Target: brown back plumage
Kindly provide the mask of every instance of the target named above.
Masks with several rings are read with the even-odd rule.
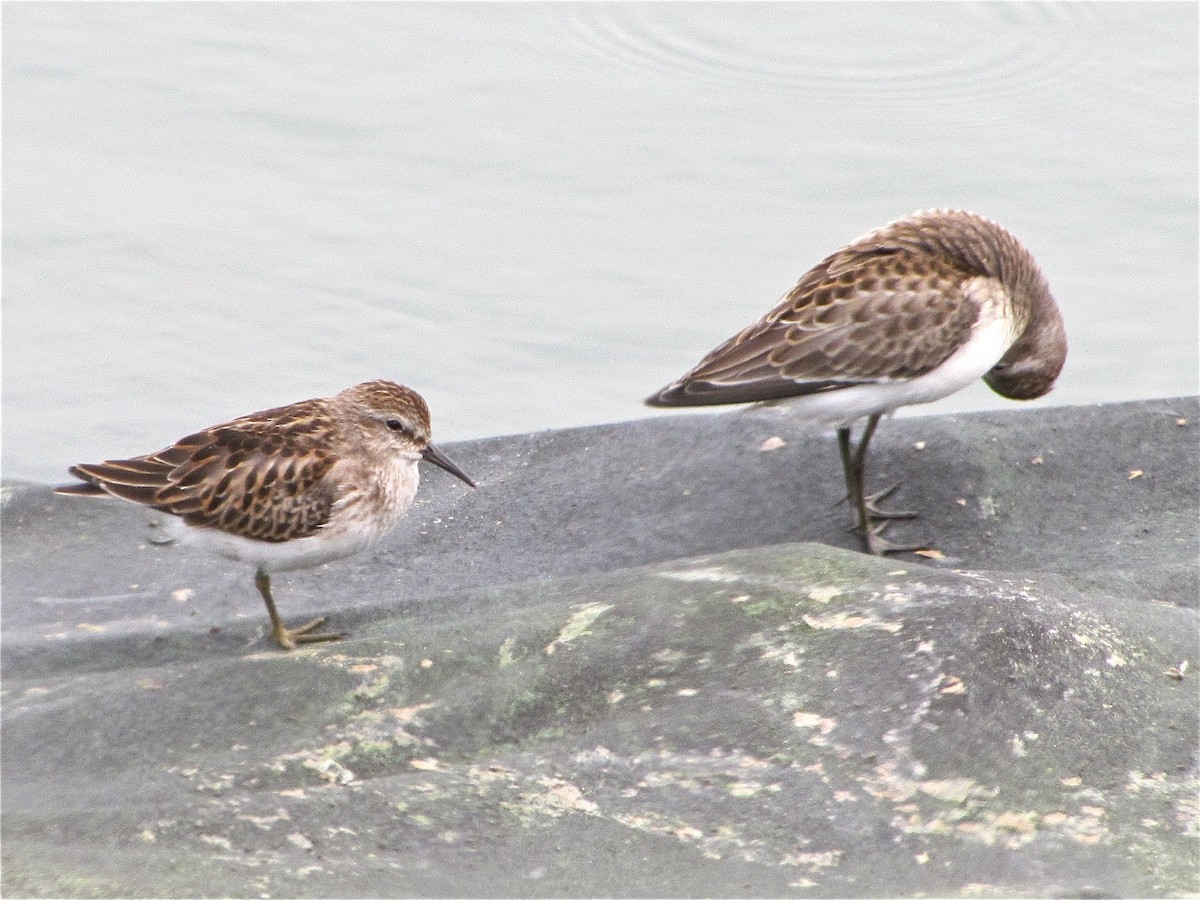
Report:
[[[70,472],[86,484],[59,489],[61,493],[92,494],[105,493],[181,517],[188,524],[219,529],[249,538],[275,542],[307,536],[328,521],[335,497],[334,486],[324,480],[335,460],[327,451],[328,427],[318,414],[323,401],[312,400],[260,412],[192,434],[159,452],[135,458],[72,466]]]
[[[962,211],[940,210],[918,213],[873,231],[822,260],[764,317],[713,350],[683,377],[646,401],[655,406],[698,405],[768,400],[826,391],[858,384],[915,378],[940,366],[969,338],[980,313],[980,302],[970,289],[975,278],[993,279],[1001,285],[1014,314],[1030,316],[1033,309],[1053,300],[1032,256],[1008,231],[982,217]],[[1019,322],[1019,332],[1029,323]]]

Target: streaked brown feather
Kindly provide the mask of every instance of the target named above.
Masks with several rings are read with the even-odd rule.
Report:
[[[102,492],[181,517],[189,525],[215,528],[253,539],[277,542],[310,535],[329,520],[338,488],[326,478],[336,461],[329,448],[335,441],[320,413],[322,401],[306,401],[247,416],[191,435],[169,447],[147,456],[74,466],[70,471],[88,484],[59,489],[64,493],[91,495]]]
[[[89,482],[83,482],[81,483],[59,486],[55,488],[55,493],[65,495],[75,496],[94,497],[105,496],[109,493],[102,488]]]
[[[901,248],[882,256],[851,247],[839,252],[805,276],[761,322],[744,331],[703,359],[685,378],[717,383],[759,380],[753,373],[764,365],[776,371],[772,374],[798,383],[838,381],[850,384],[892,378],[914,378],[939,366],[966,340],[978,315],[978,306],[962,291],[962,284],[975,274],[919,248]],[[906,277],[888,275],[897,268],[919,274]],[[858,286],[844,283],[853,278]]]
[[[966,212],[942,210],[919,214],[893,222],[831,254],[807,272],[768,314],[713,350],[686,375],[647,401],[653,405],[700,405],[775,399],[871,382],[913,379],[936,369],[970,338],[981,308],[969,285],[978,278],[995,279],[1011,297],[1019,291],[1050,296],[1034,260],[1011,234],[987,220]],[[1029,323],[1017,321],[1018,333]]]

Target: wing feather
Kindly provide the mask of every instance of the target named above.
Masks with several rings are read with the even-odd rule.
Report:
[[[96,464],[79,464],[69,470],[85,484],[63,487],[61,493],[94,496],[101,492],[178,516],[191,525],[217,529],[249,538],[277,542],[310,535],[327,522],[340,490],[329,476],[336,460],[332,427],[322,415],[322,401],[306,401],[241,418],[194,434],[154,454]]]
[[[923,244],[920,240],[873,240],[869,237],[838,251],[807,272],[767,315],[712,351],[684,376],[647,401],[660,406],[716,404],[775,399],[827,391],[859,384],[915,378],[939,366],[968,339],[981,310],[965,284],[982,273],[968,260],[948,255],[943,246]]]

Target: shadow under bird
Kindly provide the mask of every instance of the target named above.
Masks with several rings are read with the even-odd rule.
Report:
[[[1033,256],[1012,234],[992,221],[964,210],[920,211],[868,233],[829,256],[808,271],[768,314],[710,352],[692,370],[645,401],[649,406],[668,407],[788,400],[804,417],[835,426],[849,499],[854,508],[855,527],[866,551],[875,554],[921,549],[922,545],[895,545],[881,536],[892,519],[915,517],[913,513],[880,510],[875,503],[893,492],[897,485],[871,495],[865,492],[865,457],[880,418],[902,406],[935,401],[981,378],[999,395],[1023,401],[1049,393],[1066,360],[1067,342],[1061,313]],[[851,425],[863,416],[868,419],[856,444],[852,442]]]
[[[365,550],[386,534],[412,504],[419,484],[418,462],[426,459],[475,488],[473,480],[431,443],[429,410],[421,395],[406,387],[381,379],[353,386],[330,398],[308,400],[251,414],[199,431],[156,453],[127,459],[72,466],[69,471],[83,482],[57,488],[56,493],[80,496],[113,496],[170,514],[174,537],[255,567],[255,583],[267,607],[274,639],[287,651],[301,643],[335,640],[345,635],[313,631],[325,622],[324,616],[296,628],[286,628],[275,607],[270,584],[271,573],[314,566]]]

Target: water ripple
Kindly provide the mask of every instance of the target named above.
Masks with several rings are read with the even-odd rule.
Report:
[[[591,4],[562,6],[543,32],[560,31],[557,51],[606,69],[618,67],[644,75],[687,80],[703,85],[765,89],[802,95],[806,103],[873,108],[913,103],[960,108],[969,117],[973,107],[981,119],[995,114],[986,104],[1005,98],[1025,98],[1051,109],[1063,86],[1084,82],[1097,71],[1130,62],[1101,58],[1087,32],[1110,27],[1091,4],[844,4],[806,3],[781,5]]]

